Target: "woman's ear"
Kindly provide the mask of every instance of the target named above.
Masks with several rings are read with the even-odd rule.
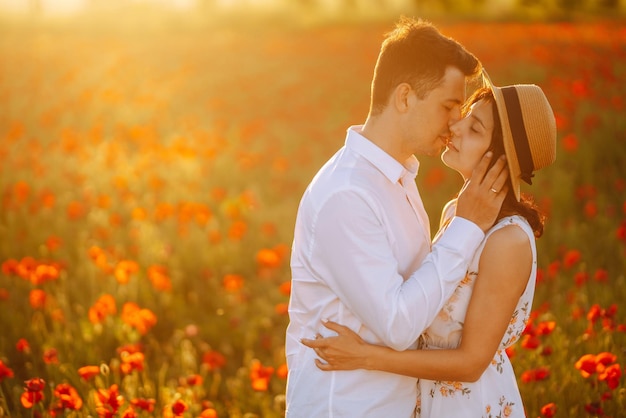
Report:
[[[393,103],[397,111],[401,113],[404,113],[408,111],[410,104],[411,94],[413,90],[411,86],[407,83],[401,83],[394,89],[393,98]]]

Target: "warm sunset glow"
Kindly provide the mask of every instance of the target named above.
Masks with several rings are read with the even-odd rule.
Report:
[[[347,126],[364,122],[368,112],[371,78],[382,38],[401,14],[426,17],[477,55],[496,84],[535,83],[544,89],[554,110],[558,133],[557,163],[533,179],[532,194],[547,219],[544,235],[539,239],[535,298],[520,342],[505,351],[514,367],[528,417],[623,417],[626,386],[626,220],[626,1],[414,0],[0,0],[0,336],[0,415],[21,418],[40,416],[285,417],[287,369],[285,350],[291,292],[290,260],[297,206],[315,171],[344,144]],[[459,192],[460,178],[434,158],[422,158],[417,180],[435,233],[443,205]],[[508,15],[490,19],[497,7],[508,7]]]
[[[102,2],[95,0],[0,0],[0,12],[23,13],[33,12],[42,13],[48,15],[67,15],[76,13],[95,8],[112,8],[140,6],[152,6],[159,7],[176,11],[190,11],[200,7],[204,4],[203,0],[114,0]],[[209,3],[217,9],[229,9],[241,7],[249,8],[268,7],[274,7],[280,5],[280,0],[214,0]]]

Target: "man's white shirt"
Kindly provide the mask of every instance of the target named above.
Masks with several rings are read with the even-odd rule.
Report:
[[[329,319],[348,326],[368,342],[387,346],[397,350],[414,349],[419,336],[432,321],[466,273],[467,265],[484,236],[483,231],[470,221],[456,216],[437,243],[431,248],[429,221],[415,183],[419,163],[414,156],[402,164],[360,134],[360,126],[349,127],[345,144],[319,171],[303,195],[297,214],[291,260],[292,284],[289,309],[290,321],[286,336],[286,353],[289,372],[287,387],[287,417],[412,417],[416,401],[416,379],[382,372],[362,370],[323,372],[314,364],[315,352],[300,343],[300,338],[314,338],[317,333],[327,336],[332,334],[322,324],[322,319]]]

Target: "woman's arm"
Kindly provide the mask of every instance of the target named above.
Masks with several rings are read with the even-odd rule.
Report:
[[[316,360],[318,367],[323,370],[348,370],[360,368],[383,371],[431,380],[474,381],[480,377],[493,358],[508,326],[518,301],[526,286],[530,273],[533,259],[528,235],[520,228],[511,224],[491,234],[486,243],[479,262],[479,275],[476,280],[466,315],[461,342],[457,349],[435,350],[417,350],[397,351],[384,347],[367,344],[356,333],[336,323],[326,322],[327,327],[338,332],[339,336],[309,340],[302,340],[303,344],[316,349],[317,353],[326,363]]]

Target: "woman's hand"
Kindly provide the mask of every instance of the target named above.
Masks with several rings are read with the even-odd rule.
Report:
[[[341,370],[367,369],[367,355],[370,345],[365,342],[360,336],[347,327],[331,321],[327,321],[323,323],[325,327],[338,333],[337,336],[324,338],[318,334],[315,340],[307,339],[301,339],[302,344],[314,349],[316,353],[325,363],[317,359],[315,360],[317,367],[324,371]]]

